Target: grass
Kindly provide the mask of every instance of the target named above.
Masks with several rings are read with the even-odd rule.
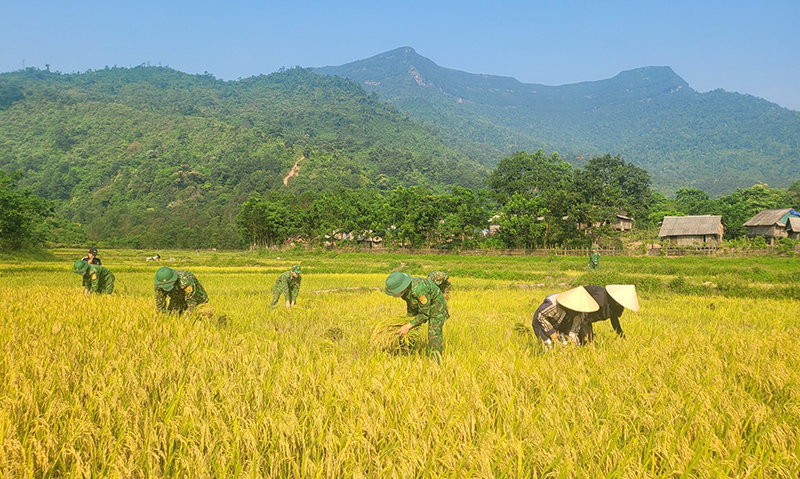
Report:
[[[151,279],[158,265],[143,262],[150,252],[100,251],[104,262],[117,276],[118,295],[84,299],[70,260],[83,252],[56,250],[42,261],[1,263],[0,273],[0,477],[730,477],[797,478],[800,470],[800,353],[797,297],[790,297],[798,267],[792,259],[744,260],[637,258],[604,258],[598,275],[589,277],[580,258],[476,258],[333,254],[271,257],[238,253],[173,252],[175,266],[193,271],[208,291],[216,311],[228,316],[228,325],[154,314]],[[639,280],[641,311],[622,315],[626,339],[618,339],[608,323],[596,325],[597,342],[580,349],[559,346],[545,355],[525,328],[544,295],[584,280],[616,278]],[[440,365],[421,354],[393,355],[373,346],[375,327],[405,315],[405,303],[378,290],[391,268],[421,275],[438,268],[452,276],[451,317],[445,325],[445,355]],[[296,261],[303,265],[303,287],[296,308],[268,311],[274,278]],[[725,278],[737,287],[720,290]]]

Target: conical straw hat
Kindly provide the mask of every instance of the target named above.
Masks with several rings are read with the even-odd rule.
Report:
[[[607,293],[618,303],[624,307],[634,312],[639,311],[640,308],[636,291],[634,285],[608,285],[606,288]]]
[[[579,286],[558,295],[556,300],[560,305],[573,311],[582,312],[594,312],[599,310],[599,306],[583,286]]]

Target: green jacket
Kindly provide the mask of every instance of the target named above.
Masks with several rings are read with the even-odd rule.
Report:
[[[447,273],[440,271],[434,271],[428,274],[428,279],[432,280],[440,289],[444,294],[449,293],[451,286],[449,280],[449,276]]]
[[[106,285],[107,284],[114,281],[114,276],[110,269],[99,265],[89,264],[89,267],[82,277],[82,283],[85,289],[88,290],[90,294],[97,294],[101,293]]]
[[[177,270],[178,276],[173,289],[168,292],[155,285],[155,301],[157,312],[175,311],[181,313],[185,311],[191,312],[200,304],[208,302],[208,296],[205,290],[195,276],[190,272]],[[169,296],[169,308],[167,308],[167,299]]]
[[[442,292],[438,286],[431,280],[427,278],[413,277],[411,283],[401,297],[406,301],[407,307],[407,315],[415,318],[410,322],[414,328],[431,320],[438,320],[442,321],[449,317],[449,312]]]
[[[299,274],[296,279],[293,276],[291,270],[282,273],[276,280],[273,290],[273,295],[278,295],[283,294],[290,303],[295,303],[300,291],[301,281],[302,277]]]

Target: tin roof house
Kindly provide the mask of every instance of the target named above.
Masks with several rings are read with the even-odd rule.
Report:
[[[674,247],[709,247],[716,248],[720,246],[724,232],[724,227],[721,221],[722,215],[701,215],[697,216],[665,216],[659,233],[659,238]]]
[[[775,238],[788,237],[787,226],[787,222],[790,217],[797,217],[793,214],[794,210],[790,208],[783,208],[779,209],[774,209],[762,210],[743,224],[747,229],[746,235],[748,238],[760,236],[764,236],[769,244],[773,244]]]

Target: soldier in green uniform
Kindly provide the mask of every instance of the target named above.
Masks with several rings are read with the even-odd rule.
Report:
[[[207,303],[209,299],[205,289],[191,272],[172,269],[168,267],[161,267],[156,273],[154,280],[155,303],[157,311],[180,314],[185,312],[190,313],[197,313],[209,317],[213,316],[213,311]],[[167,298],[169,298],[169,303],[167,306]]]
[[[589,270],[594,270],[599,269],[600,254],[597,250],[597,246],[592,246],[589,256],[589,262],[588,266]]]
[[[450,291],[451,285],[449,281],[449,276],[447,273],[440,271],[434,271],[428,274],[428,279],[432,280],[440,289],[444,296],[447,301],[451,300],[450,299]]]
[[[403,298],[407,305],[407,316],[414,318],[402,327],[399,332],[401,336],[405,336],[411,329],[428,322],[428,335],[429,353],[439,361],[443,352],[443,326],[449,315],[447,304],[441,289],[429,278],[412,277],[406,273],[394,272],[387,277],[385,291],[390,296]]]
[[[91,294],[112,294],[115,284],[115,275],[107,268],[99,265],[91,264],[83,260],[77,260],[73,266],[73,272],[82,275],[82,283],[84,287],[84,293],[87,297]]]
[[[301,269],[299,265],[293,265],[289,271],[284,272],[277,278],[273,288],[273,299],[270,305],[270,309],[274,308],[282,293],[286,300],[286,307],[287,309],[294,305],[299,294],[301,283]]]

